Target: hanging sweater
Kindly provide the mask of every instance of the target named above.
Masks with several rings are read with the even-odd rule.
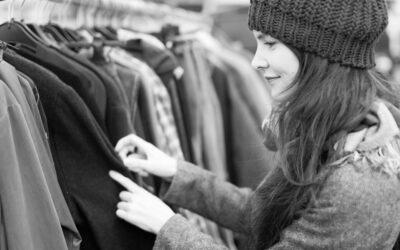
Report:
[[[316,199],[310,206],[310,210],[282,231],[278,242],[270,249],[392,249],[400,232],[400,222],[398,218],[400,211],[400,141],[399,133],[400,112],[391,105],[376,101],[371,110],[379,120],[378,124],[354,133],[350,133],[341,144],[343,150],[350,152],[337,165],[323,184],[321,190]],[[168,202],[186,208],[209,218],[234,231],[246,234],[250,233],[250,217],[249,212],[253,191],[249,189],[240,189],[226,182],[219,180],[212,174],[187,163],[181,162],[178,167],[178,171],[169,188],[162,198]],[[199,233],[193,228],[180,215],[174,215],[162,228],[157,237],[154,249],[226,249],[226,247],[215,243],[207,236]]]

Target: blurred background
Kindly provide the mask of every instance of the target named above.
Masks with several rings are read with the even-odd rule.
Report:
[[[256,45],[250,31],[247,30],[247,11],[249,0],[175,0],[171,1],[157,1],[160,2],[167,2],[173,5],[203,13],[212,17],[215,31],[222,32],[240,47],[242,47],[253,53],[254,53]],[[400,84],[400,0],[387,0],[387,4],[389,9],[389,24],[387,30],[381,38],[376,48],[376,57],[377,69],[387,76],[391,80]]]
[[[249,4],[249,0],[143,0],[138,2],[151,2],[170,6],[174,8],[189,10],[189,13],[198,13],[207,18],[207,22],[204,18],[204,21],[208,27],[212,27],[212,33],[222,39],[227,40],[231,44],[239,49],[244,49],[254,54],[256,45],[251,33],[247,28],[247,9]],[[400,82],[400,0],[387,0],[389,12],[389,26],[376,47],[377,67],[380,71],[396,82]],[[0,19],[1,23],[12,17],[18,17],[19,14],[23,20],[38,19],[38,15],[47,16],[41,12],[33,11],[28,11],[31,9],[37,9],[38,5],[49,7],[49,2],[62,2],[65,6],[72,2],[82,2],[73,0],[12,0],[0,2],[0,10],[1,14]],[[93,0],[100,4],[103,2],[113,2],[118,3],[118,1]],[[13,10],[10,10],[10,2],[13,2]],[[25,6],[19,10],[19,6]],[[49,10],[43,9],[44,13]],[[53,17],[54,21],[58,17]]]
[[[51,128],[46,136],[52,142],[51,153],[56,160],[54,165],[60,184],[75,186],[73,190],[61,187],[68,206],[79,230],[83,229],[82,238],[84,243],[103,249],[130,250],[143,239],[143,249],[151,249],[154,242],[141,231],[131,234],[114,232],[127,232],[117,223],[96,223],[102,220],[116,221],[115,208],[120,187],[109,178],[105,170],[123,168],[114,151],[115,143],[124,136],[134,132],[173,157],[191,162],[238,186],[254,188],[275,165],[275,152],[265,147],[265,134],[260,127],[270,111],[269,83],[249,64],[257,46],[254,37],[247,27],[247,13],[250,0],[166,0],[162,1],[132,0],[0,0],[0,63],[30,93],[26,83],[31,83],[32,94],[37,87],[40,97],[31,105],[45,112],[33,117],[41,118]],[[400,83],[400,0],[388,0],[389,25],[376,47],[377,69],[394,83]],[[247,249],[245,241],[239,236],[198,215],[182,210],[178,210],[197,228],[231,249]],[[62,235],[56,222],[54,230],[46,225],[47,231],[40,232],[34,225],[6,238],[9,249],[28,249],[28,247],[12,247],[35,234],[38,243]],[[1,210],[2,218],[17,216],[5,228],[23,224],[26,204],[18,204],[10,215]],[[157,195],[161,186],[158,178],[150,177],[143,179],[139,177],[134,181]],[[66,107],[53,104],[54,94],[64,93],[66,88],[71,90],[65,100],[75,100],[78,104]],[[2,196],[4,191],[15,190],[20,180],[9,179],[9,188],[0,189],[3,204],[10,205],[15,193]],[[33,180],[40,175],[26,172],[36,166],[33,159],[30,163],[1,170],[24,169],[21,175]],[[11,152],[23,158],[41,150],[29,144]],[[14,144],[1,139],[0,155],[8,155]],[[38,218],[46,218],[56,213],[38,209]],[[2,76],[7,71],[0,67],[0,86],[11,78]],[[52,208],[52,196],[44,198]],[[100,135],[91,140],[83,137],[88,135]],[[120,242],[128,242],[124,247],[118,247]],[[31,190],[27,190],[27,197],[33,196]],[[50,172],[54,182],[57,183],[54,173]],[[51,169],[40,170],[43,175]],[[8,177],[1,171],[2,180]],[[44,249],[33,245],[30,249]],[[0,161],[0,167],[9,164]],[[58,247],[50,247],[47,249],[65,249]],[[35,205],[35,196],[30,200]],[[11,199],[3,201],[3,196]],[[87,206],[81,204],[97,204]]]

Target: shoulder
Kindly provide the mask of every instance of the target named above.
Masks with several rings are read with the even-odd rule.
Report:
[[[306,249],[312,246],[319,246],[316,248],[328,248],[334,246],[335,249],[347,249],[351,248],[368,249],[391,249],[399,234],[400,222],[398,218],[400,211],[400,181],[398,175],[399,157],[383,154],[377,150],[369,152],[354,152],[340,164],[335,167],[323,184],[320,191],[311,203],[307,212],[284,232],[283,237],[289,242],[296,242],[296,246],[300,240]]]
[[[321,193],[328,191],[332,194],[340,195],[345,197],[360,196],[359,198],[365,196],[374,197],[377,199],[383,199],[386,197],[393,199],[400,196],[400,136],[396,135],[393,139],[382,146],[368,151],[354,151],[344,158],[338,164],[334,165],[331,173],[327,178],[322,188]]]
[[[398,228],[399,224],[395,218],[400,214],[400,169],[399,136],[395,136],[392,140],[383,146],[369,151],[355,151],[350,154],[338,165],[333,167],[333,170],[327,178],[322,186],[319,196],[319,200],[325,200],[336,209],[340,217],[344,220],[351,220],[355,221],[354,226],[359,225],[371,224],[369,226],[381,228],[391,228],[390,225]]]

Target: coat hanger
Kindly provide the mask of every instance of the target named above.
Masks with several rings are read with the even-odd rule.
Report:
[[[99,33],[107,40],[118,40],[118,38],[115,34],[110,32],[106,27],[94,27],[94,31],[98,32]]]
[[[54,25],[53,23],[49,23],[43,26],[42,27],[44,31],[45,32],[49,34],[58,42],[66,42],[68,41],[66,37],[62,34],[59,31]]]
[[[35,20],[31,23],[27,24],[27,27],[34,33],[47,45],[51,46],[58,47],[58,45],[55,39],[51,36],[45,33],[43,29],[38,23],[40,23],[40,19],[41,15],[37,15],[37,19]],[[53,6],[49,12],[48,21],[49,23],[51,18],[51,13],[53,13],[55,5],[54,3]],[[43,5],[43,9],[47,9],[45,8],[50,5],[49,1],[46,1],[44,7]]]
[[[77,31],[69,28],[64,28],[64,31],[67,32],[68,32],[68,33],[73,40],[74,41],[79,42],[77,41],[81,41],[84,39],[76,32]]]
[[[0,25],[0,40],[8,43],[17,44],[22,44],[29,47],[34,50],[35,50],[38,45],[42,43],[38,37],[24,24],[20,22],[15,21],[13,17],[13,0],[10,0],[9,9],[9,21]]]
[[[58,42],[63,42],[74,41],[74,38],[67,32],[57,24],[50,21],[52,20],[50,18],[49,21],[44,27],[46,31],[47,32],[51,34]],[[69,8],[71,1],[69,0],[64,3],[66,4],[61,5],[60,10],[61,8],[61,13],[66,13],[69,11],[65,11]],[[63,23],[68,26],[72,22],[69,22],[69,17],[68,19],[65,15],[61,14],[60,22]]]

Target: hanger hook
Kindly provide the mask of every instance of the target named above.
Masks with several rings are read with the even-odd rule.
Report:
[[[8,18],[10,24],[13,20],[14,4],[14,0],[10,0],[8,7]]]
[[[52,18],[53,17],[52,13],[54,13],[55,8],[57,5],[57,3],[49,3],[51,2],[50,0],[46,0],[46,7],[45,5],[44,10],[48,5],[50,8],[50,9],[48,17],[47,24],[51,24]]]
[[[19,9],[20,10],[20,14],[21,22],[24,22],[23,13],[23,8],[26,0],[22,0],[22,2]]]

